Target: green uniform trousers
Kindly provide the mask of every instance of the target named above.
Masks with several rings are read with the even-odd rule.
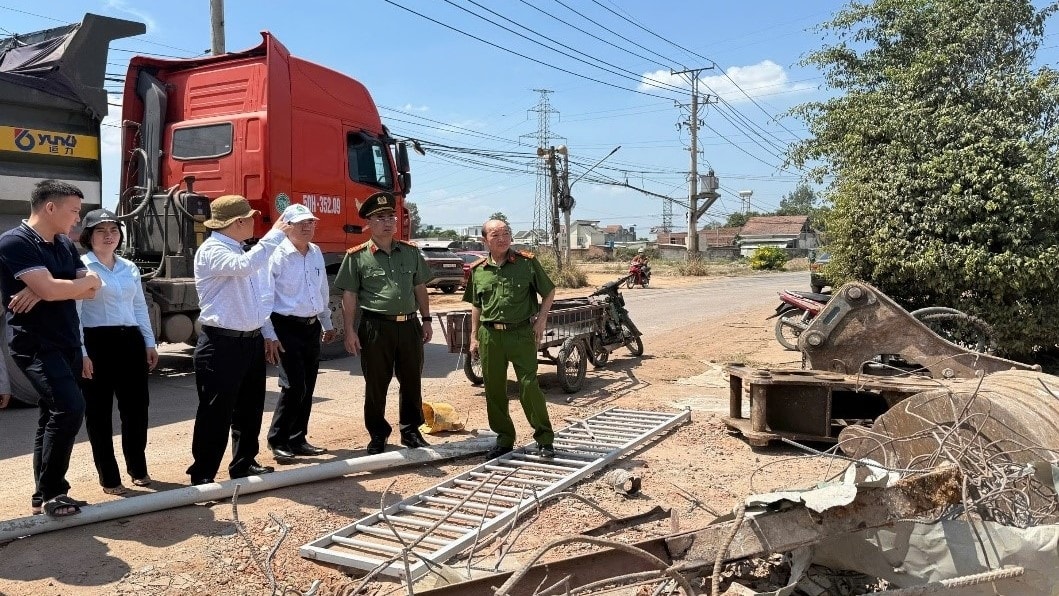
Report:
[[[536,345],[532,326],[528,325],[512,330],[495,330],[483,325],[478,329],[479,352],[483,373],[489,426],[497,435],[497,446],[513,447],[516,439],[516,431],[509,412],[507,392],[507,368],[509,361],[514,368],[519,388],[519,397],[525,416],[534,430],[534,438],[538,445],[553,445],[554,435],[543,395],[537,380],[537,369],[538,365]]]

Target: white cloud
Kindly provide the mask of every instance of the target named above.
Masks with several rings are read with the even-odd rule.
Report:
[[[745,66],[731,66],[722,74],[702,77],[700,80],[704,87],[729,102],[736,103],[749,101],[747,95],[755,98],[780,93],[788,93],[806,91],[813,89],[811,85],[800,83],[791,83],[784,68],[770,60],[764,60],[756,64]],[[682,75],[672,75],[667,70],[644,74],[639,88],[643,90],[658,89],[665,85],[669,85],[686,89],[690,87],[688,82]]]
[[[409,103],[403,106],[402,110],[408,112],[427,112],[431,109],[427,106],[423,105],[415,106]]]
[[[138,20],[143,22],[146,26],[147,34],[149,34],[157,32],[157,25],[155,19],[149,14],[143,11],[129,7],[125,0],[107,0],[106,5],[113,10],[126,13],[134,17]]]

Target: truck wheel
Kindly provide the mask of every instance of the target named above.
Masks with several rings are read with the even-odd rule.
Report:
[[[341,358],[350,355],[345,351],[344,340],[345,340],[342,316],[342,290],[337,290],[334,286],[335,274],[329,274],[328,279],[330,291],[329,306],[331,313],[333,327],[336,332],[335,339],[330,343],[321,344],[321,359],[326,360]]]
[[[441,286],[440,289],[446,294],[451,294],[455,293],[457,289],[457,285],[444,285],[446,286]]]
[[[472,385],[479,386],[483,384],[484,380],[481,363],[480,359],[469,354],[464,354],[464,370],[466,377],[471,381]]]
[[[580,390],[586,374],[587,366],[587,356],[583,341],[573,338],[569,338],[563,344],[558,353],[557,362],[557,372],[559,383],[565,393],[574,393]]]
[[[18,407],[23,406],[27,407],[36,406],[39,400],[39,394],[15,363],[8,353],[6,344],[3,349],[3,355],[7,369],[11,389],[12,399],[8,407]]]

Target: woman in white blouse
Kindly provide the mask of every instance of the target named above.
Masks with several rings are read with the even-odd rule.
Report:
[[[86,403],[85,422],[99,479],[105,494],[124,495],[127,491],[122,482],[113,447],[112,408],[116,397],[121,423],[121,438],[126,470],[135,486],[148,486],[151,482],[146,461],[149,395],[148,390],[148,373],[157,365],[158,355],[140,279],[140,271],[134,263],[115,254],[123,240],[118,218],[108,210],[100,209],[87,213],[79,242],[89,252],[81,258],[86,266],[100,277],[102,284],[94,299],[79,301],[78,308],[83,334],[83,367],[81,384]]]

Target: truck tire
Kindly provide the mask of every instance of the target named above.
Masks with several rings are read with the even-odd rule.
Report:
[[[458,285],[445,285],[438,288],[446,294],[452,294],[456,292]]]
[[[33,386],[14,362],[10,356],[6,344],[2,349],[9,378],[12,396],[12,401],[9,407],[27,407],[36,406],[39,400],[39,394]]]
[[[336,337],[332,342],[321,344],[321,360],[327,360],[341,358],[349,355],[345,348],[344,341],[342,306],[342,291],[335,288],[334,283],[336,275],[328,274],[328,281],[330,290],[329,307],[331,312],[333,328],[336,330]]]

